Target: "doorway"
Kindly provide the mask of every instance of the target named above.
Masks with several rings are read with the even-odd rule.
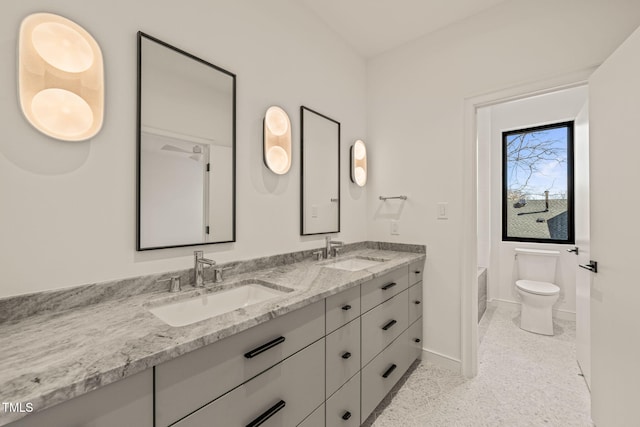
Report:
[[[461,342],[461,348],[462,374],[467,377],[472,377],[477,374],[478,362],[478,290],[477,283],[479,259],[478,219],[478,194],[481,189],[478,182],[478,111],[483,108],[557,92],[586,85],[589,76],[593,73],[594,69],[590,68],[578,72],[548,80],[541,81],[469,98],[465,100],[465,119],[464,134],[465,142],[463,155],[464,167],[463,185],[464,200],[463,209],[469,213],[463,225],[463,244],[461,280],[463,287],[461,294],[461,321],[462,325]]]

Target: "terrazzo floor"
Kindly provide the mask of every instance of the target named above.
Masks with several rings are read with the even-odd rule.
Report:
[[[369,427],[424,427],[428,426],[447,427],[521,426],[584,427],[594,426],[590,419],[590,395],[576,362],[575,349],[575,322],[554,319],[554,337],[548,337],[523,331],[518,326],[520,317],[518,309],[488,307],[479,325],[480,344],[478,353],[479,371],[475,378],[467,379],[449,370],[424,362],[416,363],[363,425]]]

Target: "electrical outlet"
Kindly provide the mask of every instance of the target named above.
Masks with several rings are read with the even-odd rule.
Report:
[[[390,234],[393,235],[399,235],[399,221],[397,220],[391,220],[390,225]]]

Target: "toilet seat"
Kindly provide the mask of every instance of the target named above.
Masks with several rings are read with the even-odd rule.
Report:
[[[529,280],[517,280],[515,286],[524,292],[532,293],[533,294],[547,296],[559,294],[560,288],[556,285],[551,283]]]

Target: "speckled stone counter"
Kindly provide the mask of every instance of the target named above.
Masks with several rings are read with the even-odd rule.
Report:
[[[170,327],[145,308],[167,299],[188,298],[204,291],[188,285],[189,270],[174,273],[183,277],[183,290],[178,294],[168,294],[165,286],[156,286],[157,280],[172,273],[88,286],[4,299],[0,301],[0,396],[2,402],[30,402],[37,412],[136,373],[325,298],[412,262],[425,259],[425,246],[366,242],[348,246],[340,259],[357,256],[384,259],[380,264],[360,271],[349,271],[326,267],[326,261],[311,261],[307,251],[227,264],[233,268],[222,284],[226,288],[247,280],[256,280],[293,290],[270,300],[182,327]],[[6,413],[0,407],[0,427],[27,414],[22,413]]]

